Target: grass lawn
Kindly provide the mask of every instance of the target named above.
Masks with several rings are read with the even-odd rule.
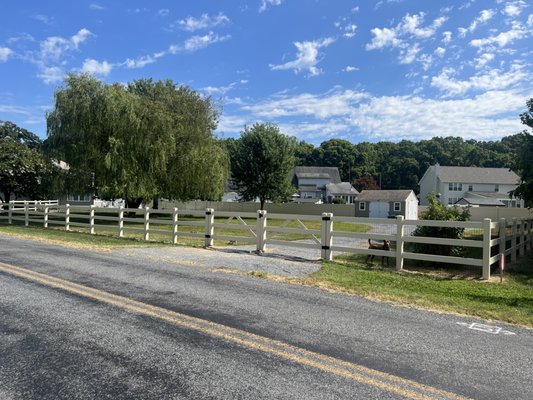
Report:
[[[457,270],[447,274],[441,270],[429,274],[430,268],[424,268],[414,271],[396,272],[393,267],[387,268],[378,267],[379,261],[375,261],[375,266],[367,266],[362,256],[358,261],[341,259],[340,262],[325,262],[320,270],[310,276],[304,283],[325,288],[356,294],[375,299],[394,302],[405,305],[475,316],[491,320],[499,320],[524,326],[533,327],[533,255],[529,254],[514,265],[509,267],[505,275],[503,283],[499,283],[499,276],[495,276],[488,282],[477,279],[456,279]],[[462,273],[462,278],[472,274]]]

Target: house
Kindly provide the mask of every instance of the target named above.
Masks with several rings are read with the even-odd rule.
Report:
[[[363,190],[357,197],[355,215],[357,217],[384,218],[393,218],[399,215],[403,215],[405,219],[409,219],[414,220],[418,219],[418,200],[415,194],[412,190]]]
[[[436,165],[430,166],[421,179],[419,183],[420,187],[420,204],[424,206],[428,204],[427,196],[433,192],[443,204],[448,205],[456,204],[459,200],[464,198],[473,199],[488,199],[486,202],[497,200],[501,202],[506,207],[524,207],[522,200],[510,197],[509,192],[517,188],[520,179],[517,174],[507,168],[491,168],[471,167],[441,166],[437,163]]]
[[[315,167],[299,166],[294,168],[292,176],[292,184],[298,189],[298,193],[294,197],[294,201],[300,203],[323,203],[328,201],[327,185],[333,184],[337,185],[342,183],[339,172],[337,167]],[[340,190],[337,194],[340,196],[346,196],[351,195],[352,191],[348,190],[346,184],[339,187],[331,187],[334,192]],[[330,194],[331,200],[336,196],[332,191]]]
[[[326,184],[326,198],[328,203],[332,203],[334,199],[340,199],[344,200],[346,204],[355,204],[355,200],[359,192],[348,182],[343,182],[339,183],[332,183]]]

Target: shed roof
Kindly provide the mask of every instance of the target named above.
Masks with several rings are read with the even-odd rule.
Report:
[[[411,190],[363,190],[357,197],[357,201],[405,201],[412,193],[414,196],[414,192]]]
[[[464,204],[468,205],[489,206],[505,206],[505,204],[501,201],[497,199],[493,198],[473,198],[464,197],[457,201],[455,204],[463,205]]]

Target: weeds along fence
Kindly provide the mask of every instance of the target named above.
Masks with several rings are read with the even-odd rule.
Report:
[[[97,233],[121,237],[134,237],[144,240],[169,241],[176,244],[179,238],[190,238],[207,247],[215,246],[215,242],[254,244],[256,252],[264,252],[271,246],[291,247],[315,251],[323,260],[331,260],[334,252],[395,258],[396,270],[402,270],[406,260],[473,266],[481,269],[483,279],[489,279],[493,268],[504,262],[514,262],[532,248],[533,239],[533,219],[518,219],[493,221],[488,219],[478,222],[462,222],[419,220],[406,220],[401,216],[394,219],[339,217],[330,213],[314,216],[304,215],[270,214],[263,210],[254,213],[207,210],[168,210],[112,208],[99,208],[92,206],[70,206],[26,201],[23,205],[19,202],[10,202],[7,209],[0,211],[0,222],[22,224],[26,226],[59,227],[68,231],[75,229],[93,234]],[[421,226],[444,228],[459,228],[465,231],[464,239],[454,239],[413,235],[416,228]],[[415,252],[413,247],[419,244],[448,246],[464,249],[461,256],[431,254],[431,252]],[[368,248],[368,239],[379,242],[388,239],[393,245],[391,251]]]

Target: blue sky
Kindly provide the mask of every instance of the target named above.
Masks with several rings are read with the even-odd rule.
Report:
[[[222,110],[217,137],[238,137],[244,126],[257,122],[271,122],[279,125],[283,132],[316,145],[328,139],[339,138],[353,142],[409,139],[416,141],[437,136],[458,136],[480,140],[494,140],[523,130],[518,115],[525,110],[525,101],[533,95],[533,7],[523,0],[461,0],[457,1],[421,0],[293,0],[97,1],[30,1],[3,1],[0,10],[3,17],[0,29],[0,120],[9,120],[46,138],[45,112],[53,107],[53,94],[67,72],[89,72],[105,82],[128,82],[140,78],[171,79],[212,97]]]

